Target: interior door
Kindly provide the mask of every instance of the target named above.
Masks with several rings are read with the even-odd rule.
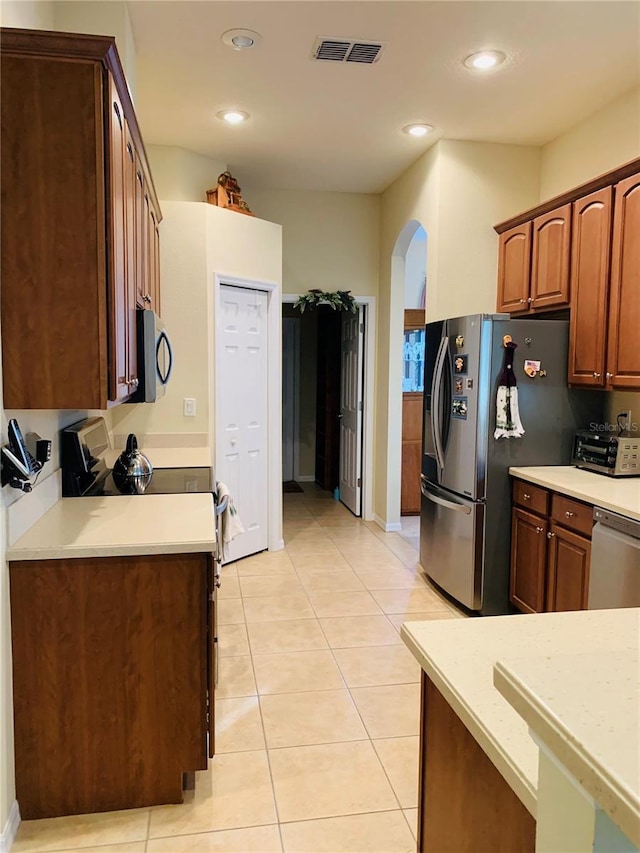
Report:
[[[266,549],[268,545],[268,477],[267,454],[268,375],[267,360],[267,314],[268,294],[263,291],[226,285],[220,286],[220,321],[217,327],[219,336],[216,346],[216,406],[217,410],[216,477],[228,486],[244,531],[226,547],[226,563]]]
[[[282,322],[282,478],[284,482],[295,480],[294,468],[296,427],[295,409],[296,403],[296,376],[298,368],[296,343],[299,330],[299,319],[283,317]]]
[[[361,516],[362,430],[363,400],[363,352],[364,334],[363,311],[362,306],[358,306],[358,312],[354,314],[342,312],[340,439],[340,499],[356,516]]]

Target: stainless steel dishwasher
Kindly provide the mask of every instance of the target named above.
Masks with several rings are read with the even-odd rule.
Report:
[[[595,507],[594,514],[589,582],[588,609],[597,609],[635,607],[640,606],[640,522],[602,508]]]

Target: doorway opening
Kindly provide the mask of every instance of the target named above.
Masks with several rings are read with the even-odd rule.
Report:
[[[339,500],[357,516],[368,519],[372,517],[372,457],[373,415],[371,402],[373,398],[373,333],[375,318],[375,299],[368,297],[357,298],[358,314],[336,311],[326,305],[301,313],[291,305],[298,296],[285,295],[282,304],[283,366],[282,480],[284,492],[299,491],[307,483],[313,483]]]

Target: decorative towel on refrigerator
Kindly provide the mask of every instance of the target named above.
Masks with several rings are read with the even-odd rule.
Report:
[[[520,419],[518,401],[517,381],[513,369],[513,363],[514,355],[517,344],[511,341],[505,344],[503,368],[499,381],[496,403],[496,428],[494,434],[495,439],[516,437],[521,437],[525,431]]]

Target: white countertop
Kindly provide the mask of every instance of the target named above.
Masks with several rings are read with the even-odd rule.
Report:
[[[121,556],[143,554],[213,552],[215,544],[215,527],[213,497],[207,493],[188,494],[63,498],[58,501],[22,536],[7,551],[7,561],[74,558],[96,556]]]
[[[614,478],[590,472],[570,466],[544,466],[542,467],[511,467],[508,472],[513,476],[591,504],[640,520],[640,477],[622,478]]]
[[[605,610],[471,618],[464,620],[404,622],[400,635],[430,679],[442,694],[528,810],[535,818],[538,774],[538,749],[529,733],[528,724],[493,685],[494,665],[499,661],[516,658],[548,661],[560,656],[572,655],[581,659],[581,670],[576,669],[574,677],[584,685],[578,702],[584,707],[585,699],[594,688],[593,675],[589,662],[593,655],[609,654],[613,669],[619,652],[629,648],[629,642],[638,642],[638,610]],[[616,713],[616,705],[624,701],[624,694],[610,701],[611,714]],[[620,742],[624,741],[624,733],[620,731]]]
[[[154,469],[184,467],[211,467],[211,453],[209,447],[187,447],[161,448],[151,447],[149,448],[140,448],[141,452],[148,458]],[[115,461],[122,452],[122,448],[109,451],[106,455],[106,463],[108,468],[112,468]]]
[[[614,651],[589,651],[532,658],[509,658],[496,664],[494,679],[497,688],[524,719],[539,739],[620,828],[635,845],[640,846],[640,700],[638,639],[640,627],[640,610],[621,611],[615,629],[620,647]]]

